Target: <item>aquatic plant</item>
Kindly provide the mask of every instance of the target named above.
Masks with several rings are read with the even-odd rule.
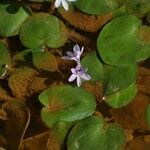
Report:
[[[0,86],[0,100],[2,107],[2,114],[0,110],[0,119],[8,120],[6,127],[10,133],[9,125],[14,117],[12,126],[19,134],[17,142],[14,145],[9,138],[8,143],[7,149],[21,149],[23,138],[30,121],[30,109],[31,111],[31,127],[34,112],[32,106],[37,107],[38,111],[36,115],[41,125],[48,133],[46,144],[46,148],[50,149],[87,150],[111,150],[124,150],[127,141],[126,132],[126,126],[115,118],[112,118],[113,112],[121,109],[133,103],[138,95],[139,88],[144,89],[143,87],[138,87],[138,70],[140,63],[150,57],[150,22],[149,18],[150,6],[148,0],[143,1],[139,0],[94,0],[31,0],[27,1],[17,0],[6,0],[0,2],[0,74],[1,82],[7,84]],[[143,113],[147,122],[147,126],[150,126],[150,105],[148,99]],[[87,30],[95,27],[95,21],[98,25],[94,30]],[[21,115],[26,119],[21,122]],[[81,20],[76,20],[79,14]],[[144,95],[149,98],[149,92]],[[20,121],[17,127],[16,119]],[[13,135],[8,133],[7,137]],[[7,92],[2,91],[7,88]],[[40,124],[36,125],[40,128]],[[73,25],[74,21],[77,24]]]

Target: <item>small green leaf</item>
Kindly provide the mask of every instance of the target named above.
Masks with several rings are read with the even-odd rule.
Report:
[[[126,0],[108,0],[110,1],[106,0],[79,0],[74,3],[77,8],[82,11],[89,14],[96,15],[102,15],[113,11],[119,8],[124,4]]]
[[[7,70],[7,66],[9,66],[10,62],[10,56],[9,52],[4,44],[0,41],[0,77],[2,77]]]
[[[52,71],[52,72],[57,70],[58,68],[58,63],[56,58],[50,51],[44,52],[40,51],[42,52],[34,52],[32,53],[33,61],[34,65],[38,68],[43,70]]]
[[[148,123],[148,124],[150,128],[150,104],[149,104],[146,111],[146,119]]]
[[[10,36],[14,36],[14,35],[18,34],[19,30],[20,27],[25,20],[25,19],[29,17],[29,13],[30,11],[28,7],[22,4],[20,5],[15,2],[12,2],[8,0],[5,0],[5,2],[3,1],[0,2],[0,36],[6,37]]]
[[[52,72],[57,70],[58,68],[58,63],[56,57],[49,51],[43,51],[43,49],[41,48],[36,48],[34,49],[28,49],[18,53],[18,54],[15,55],[14,60],[17,64],[18,61],[19,64],[23,64],[27,65],[25,64],[31,65],[31,64],[35,66],[37,68],[43,70],[51,71]]]
[[[103,67],[101,62],[98,57],[96,53],[96,51],[95,51],[93,52],[92,52],[87,55],[82,59],[81,63],[84,67],[88,69],[88,73],[91,77],[91,80],[98,81],[100,80],[101,82],[103,79]]]
[[[105,102],[110,106],[114,108],[119,108],[126,105],[133,100],[137,92],[137,89],[135,83],[134,83],[127,88],[119,91],[113,94],[109,95],[105,97]]]
[[[95,116],[91,116],[91,117],[85,119],[78,122],[73,128],[69,134],[67,146],[68,146],[68,150],[110,150],[123,150],[125,145],[125,134],[123,130],[119,125],[115,124],[106,124],[106,123],[102,117]]]
[[[95,99],[93,95],[85,90],[81,88],[68,86],[60,86],[62,87],[58,87],[50,88],[46,90],[39,95],[39,99],[40,101],[45,107],[42,109],[41,114],[43,120],[50,128],[58,122],[61,121],[71,122],[82,119],[89,116],[94,112],[96,105]]]
[[[67,36],[66,38],[65,28],[63,24],[57,17],[47,14],[41,13],[39,13],[29,17],[23,24],[21,27],[20,32],[20,37],[21,41],[26,47],[33,48],[47,46],[54,48],[56,48],[61,46],[66,42]]]
[[[145,40],[146,39],[140,39],[139,34],[141,27],[141,20],[134,16],[128,15],[124,16],[122,16],[117,18],[113,20],[104,27],[99,36],[97,43],[98,51],[103,61],[111,65],[115,65],[120,66],[129,65],[136,62],[140,61],[149,57],[150,50],[150,42]]]
[[[112,66],[104,65],[104,82],[105,86],[104,93],[107,95],[112,94],[123,89],[125,89],[129,86],[136,81],[137,75],[137,64],[131,64],[133,65],[125,66],[121,66],[123,67],[117,66]]]

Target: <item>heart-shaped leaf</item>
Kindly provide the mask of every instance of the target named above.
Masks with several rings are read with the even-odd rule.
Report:
[[[20,37],[21,41],[26,47],[33,48],[47,46],[55,48],[62,46],[66,41],[67,37],[66,39],[65,27],[61,21],[56,17],[48,14],[43,13],[39,13],[29,17],[23,24],[21,27],[20,32]]]
[[[133,65],[125,66],[121,66],[123,67],[117,66],[112,66],[104,65],[104,82],[105,86],[104,93],[107,95],[114,93],[118,91],[126,88],[136,81],[137,75],[137,64],[131,64]]]
[[[137,89],[135,83],[132,84],[127,88],[119,91],[113,94],[109,95],[105,97],[105,102],[110,106],[114,108],[119,108],[126,105],[133,100],[137,92]]]
[[[18,34],[19,30],[20,27],[25,20],[27,18],[28,18],[30,12],[29,8],[22,4],[21,5],[16,3],[16,2],[12,1],[14,2],[7,0],[4,1],[6,2],[2,1],[0,3],[0,36],[6,37],[9,36],[13,36],[17,34]]]
[[[96,53],[96,51],[95,51],[93,52],[92,52],[87,55],[82,59],[81,63],[84,67],[88,69],[88,73],[91,77],[91,80],[97,81],[101,80],[102,82],[103,78],[103,67],[101,62],[98,57]]]
[[[123,150],[125,145],[125,135],[123,130],[119,125],[115,124],[106,124],[106,123],[102,117],[94,116],[92,116],[90,117],[80,121],[74,126],[69,135],[68,140],[68,150],[110,150]]]
[[[45,107],[42,109],[41,114],[43,120],[47,125],[51,127],[60,121],[72,122],[76,120],[79,120],[91,115],[94,112],[96,105],[95,99],[93,95],[85,90],[81,88],[68,86],[60,86],[62,87],[58,87],[50,88],[46,90],[39,95],[39,99],[40,101]]]
[[[147,39],[141,39],[140,33],[141,27],[141,20],[134,16],[128,15],[124,16],[122,16],[117,18],[113,20],[104,27],[99,36],[97,43],[98,51],[100,55],[104,62],[108,63],[108,64],[120,66],[127,65],[137,62],[149,57],[150,55],[150,50],[149,52],[150,46],[150,41],[147,41]],[[148,33],[147,36],[149,36]]]
[[[100,15],[111,12],[117,9],[123,5],[126,0],[108,0],[110,1],[106,0],[79,0],[74,3],[77,8],[86,13],[94,15]]]
[[[4,44],[0,41],[0,77],[3,77],[5,73],[7,70],[7,68],[10,63],[10,56],[9,52]]]

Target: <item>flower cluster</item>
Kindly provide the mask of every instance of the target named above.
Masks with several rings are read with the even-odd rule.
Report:
[[[87,81],[91,79],[91,78],[87,73],[87,68],[82,67],[81,63],[80,62],[80,58],[82,53],[84,49],[84,47],[83,47],[80,49],[79,45],[76,44],[73,48],[73,52],[69,51],[66,52],[68,56],[64,56],[63,59],[69,60],[73,60],[76,61],[77,65],[75,68],[71,68],[72,75],[69,77],[68,81],[71,82],[75,80],[76,78],[77,80],[77,86],[80,87],[82,82],[82,80],[87,80]]]
[[[62,5],[67,12],[69,8],[68,3],[69,2],[73,2],[77,0],[55,0],[55,4],[54,4],[56,8],[60,7]]]

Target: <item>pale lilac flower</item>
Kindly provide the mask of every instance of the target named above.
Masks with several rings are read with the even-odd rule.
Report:
[[[87,73],[87,67],[86,69],[81,66],[82,65],[77,65],[76,68],[72,68],[71,70],[72,74],[69,78],[68,81],[71,82],[75,80],[76,78],[77,82],[77,86],[80,87],[83,80],[87,81],[91,79],[91,78]]]
[[[73,2],[77,0],[55,0],[55,4],[54,4],[56,8],[60,7],[62,5],[67,12],[69,8],[68,3],[69,2]]]
[[[63,58],[67,60],[74,60],[78,63],[80,63],[80,58],[84,49],[84,47],[81,48],[81,50],[78,44],[76,44],[73,48],[73,52],[69,51],[66,52],[68,56],[64,56]]]

